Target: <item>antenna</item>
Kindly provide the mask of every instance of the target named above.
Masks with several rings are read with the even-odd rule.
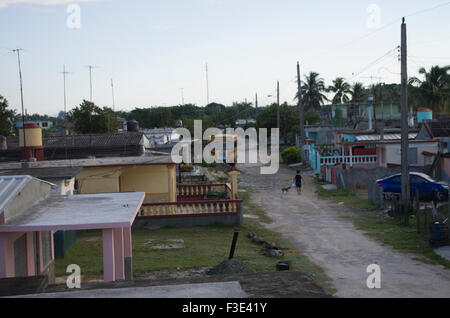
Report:
[[[92,70],[93,68],[97,68],[97,66],[89,65],[88,65],[85,67],[89,68],[89,72],[90,86],[90,102],[92,102]]]
[[[19,70],[20,88],[21,99],[22,117],[22,121],[23,135],[24,149],[26,148],[26,144],[25,127],[25,115],[24,111],[23,94],[22,75],[21,69],[20,56],[20,51],[24,50],[20,48],[19,48],[11,50],[16,53],[17,53],[18,63]]]
[[[182,104],[180,105],[184,106],[185,102],[184,104],[184,92],[183,94],[184,88],[180,88],[181,92]]]
[[[111,77],[111,86],[112,94],[112,98],[113,112],[115,111],[115,106],[114,91],[114,87],[113,80]]]
[[[206,80],[207,96],[207,106],[209,103],[209,85],[208,70],[208,65],[206,62]]]

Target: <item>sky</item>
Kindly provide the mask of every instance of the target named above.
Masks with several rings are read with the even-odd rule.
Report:
[[[276,82],[280,81],[280,100],[293,104],[296,91],[296,62],[300,62],[302,76],[314,70],[330,85],[336,77],[341,76],[351,83],[362,82],[368,85],[379,82],[400,83],[400,66],[396,47],[400,45],[400,31],[401,17],[405,16],[408,30],[408,76],[418,76],[418,68],[450,64],[450,1],[438,0],[419,1],[415,0],[380,1],[350,0],[339,1],[267,0],[89,0],[75,2],[64,0],[0,0],[0,94],[8,100],[11,108],[20,110],[20,91],[17,55],[10,49],[21,48],[20,54],[23,80],[24,106],[29,114],[36,113],[54,116],[64,109],[63,64],[69,73],[66,77],[67,111],[77,106],[85,99],[90,100],[89,65],[95,66],[92,70],[93,102],[100,106],[112,107],[111,78],[114,83],[115,110],[129,111],[135,108],[178,105],[184,102],[203,106],[207,104],[206,62],[208,66],[209,101],[230,105],[234,102],[253,102],[257,93],[260,106],[276,102]]]

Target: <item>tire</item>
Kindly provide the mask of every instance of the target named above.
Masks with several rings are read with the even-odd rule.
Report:
[[[437,202],[441,202],[445,200],[445,193],[442,191],[436,191],[433,197],[433,201]]]

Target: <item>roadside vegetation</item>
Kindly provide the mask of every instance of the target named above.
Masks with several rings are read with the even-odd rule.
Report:
[[[347,190],[328,190],[324,189],[317,183],[317,193],[320,198],[328,199],[337,203],[342,203],[346,206],[362,212],[371,212],[369,213],[356,213],[354,216],[346,217],[352,221],[355,227],[381,243],[392,247],[403,252],[411,253],[417,256],[417,259],[426,263],[442,265],[450,269],[450,262],[437,254],[433,251],[425,237],[417,232],[417,220],[414,216],[410,218],[410,226],[404,226],[404,221],[389,217],[381,213],[378,207],[367,200]],[[447,205],[440,210],[444,215],[447,210]]]

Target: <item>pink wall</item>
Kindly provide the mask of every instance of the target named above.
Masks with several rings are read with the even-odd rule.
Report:
[[[14,250],[14,241],[25,234],[25,245],[26,271],[28,276],[35,276],[35,265],[33,241],[33,232],[14,232],[10,233],[2,232],[0,235],[0,278],[15,277]],[[54,251],[53,232],[49,232],[50,238],[50,259],[48,264],[43,264],[42,239],[42,232],[38,232],[38,253],[40,257],[38,264],[39,264],[38,269],[39,273],[42,273],[54,259]]]

